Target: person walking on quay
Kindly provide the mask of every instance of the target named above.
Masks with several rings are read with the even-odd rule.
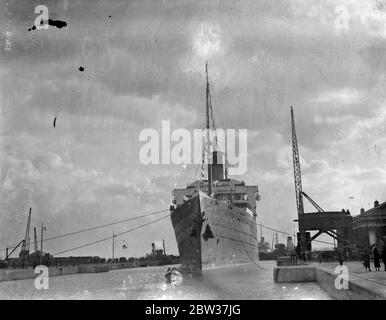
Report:
[[[380,256],[378,252],[376,245],[373,250],[374,264],[375,269],[376,271],[380,271]]]
[[[301,258],[301,247],[299,242],[296,247],[296,251],[297,259],[300,260]]]
[[[319,263],[322,263],[322,258],[323,260],[322,253],[320,252],[318,252],[318,257]]]
[[[384,265],[384,269],[386,272],[386,245],[384,245],[383,248],[382,253],[382,257]]]
[[[343,259],[343,254],[342,250],[339,250],[338,253],[338,261],[340,265],[343,265],[344,257]]]
[[[363,264],[365,268],[366,271],[371,271],[370,266],[370,256],[367,250],[365,250],[363,256],[363,260],[364,260]]]
[[[297,253],[295,248],[291,250],[290,257],[291,261],[296,261],[297,259]]]

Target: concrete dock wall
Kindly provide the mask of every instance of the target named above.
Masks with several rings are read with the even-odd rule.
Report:
[[[283,266],[274,268],[274,281],[277,282],[315,282],[316,278],[315,267],[311,266]]]
[[[30,268],[26,269],[0,269],[0,282],[3,281],[17,280],[26,279],[32,279],[38,276],[38,274],[34,273],[34,269],[33,268]],[[72,274],[79,273],[79,267],[77,266],[68,266],[64,267],[52,267],[48,268],[49,270],[49,276],[55,276]]]
[[[105,264],[100,264],[78,265],[72,266],[50,267],[48,268],[49,272],[49,276],[55,276],[68,275],[82,273],[92,273],[107,272],[111,270],[115,270],[128,268],[132,268],[137,266],[132,263],[128,263]],[[31,267],[26,269],[0,269],[0,282],[5,281],[17,280],[28,279],[32,279],[36,278],[39,274],[34,273],[34,269]]]
[[[329,270],[319,268],[315,268],[316,281],[322,289],[326,291],[329,295],[335,299],[342,300],[386,300],[386,293],[382,285],[372,282],[370,282],[366,279],[355,278],[352,274],[349,278],[348,284],[349,288],[347,289],[336,289],[335,285],[335,281],[338,276]]]
[[[367,279],[358,277],[353,274],[349,274],[348,289],[337,289],[335,283],[338,275],[333,272],[333,271],[315,266],[306,266],[303,265],[299,266],[279,266],[274,269],[274,282],[288,282],[286,283],[294,282],[298,283],[301,282],[317,282],[321,288],[329,294],[333,298],[339,300],[386,300],[386,293],[385,286],[381,283],[374,282]]]

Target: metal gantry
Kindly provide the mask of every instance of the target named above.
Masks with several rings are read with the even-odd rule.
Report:
[[[299,227],[299,236],[298,243],[302,251],[306,251],[307,248],[306,243],[306,234],[301,225],[301,218],[304,214],[303,194],[302,187],[301,175],[300,160],[297,140],[295,124],[293,111],[293,107],[291,105],[291,115],[292,137],[293,164],[294,174],[295,190],[297,210],[298,219]]]
[[[304,215],[304,210],[302,194],[302,187],[301,174],[300,161],[298,147],[296,132],[294,117],[293,112],[293,108],[291,105],[291,113],[292,135],[292,141],[293,161],[294,177],[295,185],[295,189],[297,209],[298,219],[303,213]]]
[[[299,229],[298,238],[298,243],[302,251],[307,251],[311,250],[311,242],[323,233],[327,234],[337,240],[342,245],[346,246],[350,244],[351,231],[352,227],[352,217],[348,212],[342,211],[334,211],[326,212],[309,196],[302,190],[302,185],[300,164],[300,160],[294,117],[293,108],[291,105],[292,144],[294,177],[298,220],[297,220]],[[317,212],[311,213],[304,213],[303,195],[317,210]],[[313,236],[311,237],[309,230],[315,230],[318,232]]]

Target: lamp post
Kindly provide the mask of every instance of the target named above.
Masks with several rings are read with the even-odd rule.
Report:
[[[46,228],[43,223],[42,221],[41,226],[41,243],[40,258],[40,263],[42,266],[43,258],[43,231],[47,230],[46,229]]]
[[[114,250],[115,252],[115,234],[113,231],[112,244],[112,261],[114,264],[114,258],[115,254]]]

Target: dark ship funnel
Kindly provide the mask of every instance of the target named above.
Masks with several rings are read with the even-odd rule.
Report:
[[[224,179],[224,153],[220,151],[214,151],[212,155],[213,162],[211,166],[212,168],[212,181],[219,181]]]

